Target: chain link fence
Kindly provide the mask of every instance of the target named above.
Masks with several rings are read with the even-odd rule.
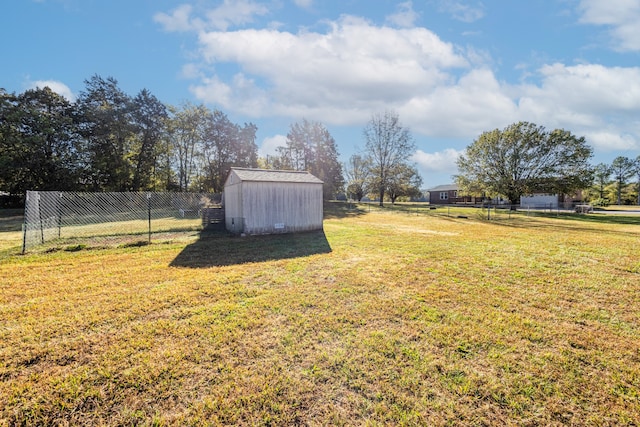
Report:
[[[73,246],[106,246],[150,243],[153,235],[160,233],[176,233],[201,230],[208,225],[224,223],[224,214],[221,194],[201,193],[109,192],[101,193],[28,191],[26,195],[22,247],[23,253],[35,247],[50,244]]]
[[[445,204],[441,205],[422,203],[402,203],[394,204],[386,203],[381,208],[377,202],[357,202],[347,201],[343,205],[347,211],[357,211],[371,213],[393,213],[420,216],[431,216],[450,217],[462,219],[488,220],[495,221],[518,219],[522,220],[531,217],[559,217],[563,215],[578,213],[582,214],[593,212],[593,206],[575,203],[566,204],[561,207],[557,205],[542,204],[534,205],[514,205],[501,203],[457,204]]]

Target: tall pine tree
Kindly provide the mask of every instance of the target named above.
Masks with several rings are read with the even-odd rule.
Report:
[[[292,124],[286,140],[286,145],[278,148],[278,158],[279,167],[286,169],[310,172],[324,182],[323,195],[325,199],[330,199],[343,189],[344,183],[341,164],[338,160],[338,153],[335,140],[323,124],[316,122],[311,122],[305,119],[300,123]]]

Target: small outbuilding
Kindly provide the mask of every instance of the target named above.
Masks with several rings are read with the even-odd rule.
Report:
[[[225,222],[227,230],[234,233],[259,234],[286,233],[323,229],[323,181],[308,172],[238,168],[231,168],[224,186],[224,196]]]

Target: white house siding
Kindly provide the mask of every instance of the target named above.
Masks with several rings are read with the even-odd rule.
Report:
[[[520,200],[520,204],[521,208],[548,209],[558,209],[558,196],[554,194],[535,194],[533,195],[525,196],[521,196]]]

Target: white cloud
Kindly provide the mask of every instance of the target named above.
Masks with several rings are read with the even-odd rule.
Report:
[[[408,1],[403,3],[399,3],[397,7],[398,11],[391,15],[387,16],[386,20],[390,23],[399,27],[410,28],[414,26],[416,21],[419,17],[418,13],[414,11],[412,1]]]
[[[53,80],[39,80],[37,81],[33,81],[29,83],[29,88],[33,89],[38,88],[42,89],[48,87],[54,92],[64,97],[69,101],[73,102],[77,99],[75,95],[67,85],[61,82]]]
[[[210,24],[216,29],[226,31],[231,25],[244,25],[253,22],[254,16],[266,15],[269,11],[267,7],[261,4],[248,0],[224,0],[223,4],[214,9],[207,12],[207,17]]]
[[[293,0],[295,4],[299,7],[307,9],[311,8],[313,4],[313,0]]]
[[[230,86],[220,80],[216,75],[212,77],[203,77],[200,85],[189,87],[196,97],[196,98],[217,103],[224,106],[228,106],[232,101],[233,92]]]
[[[326,31],[302,30],[296,33],[272,28],[225,31],[203,31],[199,33],[199,57],[183,68],[183,75],[195,79],[191,89],[198,99],[236,113],[255,118],[273,117],[306,118],[332,125],[364,126],[372,113],[392,109],[399,113],[403,121],[415,134],[446,138],[464,138],[470,142],[484,131],[503,127],[520,120],[530,121],[548,128],[565,128],[580,136],[584,135],[599,150],[637,147],[640,135],[640,67],[609,67],[598,64],[569,65],[558,63],[545,65],[536,70],[527,70],[529,83],[509,84],[498,79],[491,67],[490,54],[469,48],[464,50],[444,41],[426,28],[395,28],[375,25],[359,17],[342,16],[339,20],[327,23]],[[224,69],[223,64],[232,64],[237,71],[230,75],[210,71]]]
[[[193,6],[186,4],[180,5],[169,14],[160,12],[154,15],[154,21],[162,25],[165,31],[173,32],[202,31],[209,29],[225,31],[232,26],[242,26],[253,22],[255,16],[259,16],[266,15],[269,11],[267,7],[262,4],[249,0],[224,0],[223,3],[215,8],[206,10],[202,12],[206,19],[191,16],[194,12]]]
[[[640,134],[640,124],[637,118],[640,111],[640,68],[607,67],[596,64],[585,64],[573,66],[567,66],[563,64],[544,65],[539,71],[542,80],[540,85],[524,85],[515,89],[519,100],[519,117],[549,127],[560,127],[571,130],[574,134],[585,135],[588,142],[598,149],[607,151],[637,147],[637,141]]]
[[[199,65],[194,63],[186,63],[182,68],[180,74],[181,77],[187,79],[195,79],[200,77],[204,77]]]
[[[286,136],[278,134],[270,137],[264,138],[259,148],[258,153],[259,156],[265,158],[263,157],[274,155],[277,153],[277,148],[282,146],[286,146]]]
[[[555,64],[542,67],[540,71],[544,78],[543,88],[547,98],[552,97],[554,93],[553,101],[558,102],[562,100],[562,104],[576,111],[591,111],[595,112],[610,111],[637,111],[640,107],[640,68],[607,67],[597,64],[585,64],[573,66],[567,66],[563,64]]]
[[[455,19],[463,22],[470,23],[478,20],[484,17],[484,6],[479,2],[475,5],[471,5],[461,1],[451,0],[440,0],[439,5],[440,11],[451,14],[450,15]]]
[[[193,30],[195,26],[191,19],[192,5],[184,4],[179,6],[169,14],[159,12],[153,16],[154,21],[162,25],[165,31],[172,32],[184,32]]]
[[[428,173],[433,172],[438,172],[455,174],[457,171],[456,160],[463,152],[450,148],[445,149],[445,150],[433,153],[427,153],[421,150],[417,150],[412,159],[418,166],[421,170]]]
[[[589,144],[598,149],[604,151],[617,151],[640,150],[640,137],[627,134],[621,134],[612,128],[611,130],[604,130],[600,131],[596,130],[588,132],[584,135]]]
[[[640,67],[607,67],[597,64],[584,64],[572,66],[561,64],[552,64],[541,67],[537,72],[541,83],[511,86],[497,80],[489,69],[473,69],[451,84],[439,86],[431,92],[415,97],[399,110],[401,117],[421,134],[445,137],[469,137],[469,142],[483,132],[519,121],[530,121],[549,128],[564,128],[579,136],[585,136],[588,143],[599,151],[640,150]]]
[[[439,86],[432,91],[413,98],[404,107],[399,110],[402,117],[408,117],[410,123],[415,123],[412,127],[427,135],[451,137],[465,137],[476,136],[485,130],[504,126],[516,119],[517,115],[517,105],[505,92],[504,88],[496,79],[493,73],[487,69],[477,69],[469,72],[451,84]]]
[[[206,81],[194,88],[194,92],[202,100],[216,103],[225,108],[246,112],[250,102],[252,109],[256,107],[255,99],[261,99],[264,110],[252,110],[253,116],[282,115],[302,116],[333,123],[342,123],[369,117],[372,111],[395,105],[404,105],[417,91],[431,90],[441,84],[446,84],[451,78],[447,70],[468,67],[468,62],[451,44],[441,41],[435,34],[424,28],[402,29],[375,26],[359,18],[344,15],[339,21],[331,22],[328,32],[301,32],[296,34],[269,29],[201,33],[200,38],[202,57],[209,63],[237,63],[242,71],[234,78],[234,82],[225,82],[232,96],[220,98],[220,77],[209,78],[218,81],[213,85]],[[247,78],[241,76],[251,76],[261,82],[260,88],[246,84],[241,88],[234,86],[238,82],[246,82]],[[242,96],[238,93],[237,89],[242,89]]]
[[[579,6],[579,11],[581,14],[580,23],[604,26],[610,27],[610,34],[615,42],[615,49],[622,51],[639,51],[640,49],[640,18],[640,3],[636,0],[581,0]]]

